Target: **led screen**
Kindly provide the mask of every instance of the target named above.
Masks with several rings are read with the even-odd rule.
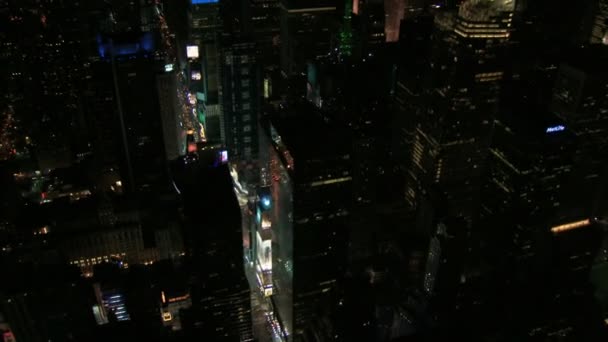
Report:
[[[191,45],[187,46],[187,57],[190,58],[199,58],[199,50],[198,46],[194,45]]]

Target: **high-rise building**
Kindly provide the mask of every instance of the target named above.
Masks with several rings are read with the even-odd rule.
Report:
[[[591,32],[590,42],[593,44],[599,44],[608,45],[608,1],[604,0],[597,0],[593,13],[592,27]]]
[[[559,68],[551,103],[551,110],[557,114],[564,122],[563,128],[572,132],[578,140],[576,160],[577,164],[573,170],[577,182],[570,190],[571,202],[567,205],[573,209],[584,210],[586,216],[604,215],[608,209],[605,204],[608,188],[605,179],[608,169],[608,161],[606,157],[608,149],[608,140],[605,135],[608,130],[608,75],[602,66],[608,61],[608,55],[603,46],[591,46],[574,51],[571,58],[567,59]]]
[[[358,38],[360,42],[364,55],[368,50],[372,50],[386,41],[385,30],[385,22],[384,1],[380,0],[352,0],[353,25],[358,32],[359,36]]]
[[[142,191],[167,186],[167,160],[174,159],[184,151],[184,131],[189,128],[183,120],[178,95],[177,68],[172,38],[168,36],[161,3],[146,0],[132,3],[112,2],[106,5],[91,1],[87,7],[89,36],[93,37],[90,46],[91,50],[86,64],[85,99],[86,120],[91,133],[92,146],[97,155],[98,169],[103,178],[110,178],[112,183],[120,181],[128,192]]]
[[[316,324],[328,318],[336,304],[338,291],[346,265],[348,232],[347,221],[350,214],[351,182],[350,147],[346,145],[338,127],[324,120],[313,105],[308,103],[298,103],[263,123],[264,133],[261,137],[260,150],[260,159],[269,171],[270,179],[268,216],[272,231],[272,243],[271,247],[273,290],[271,301],[276,320],[280,322],[281,332],[290,340],[296,339]],[[309,134],[300,134],[304,126]]]
[[[250,27],[253,32],[253,36],[260,52],[260,57],[265,67],[279,67],[280,59],[280,15],[281,11],[280,6],[281,0],[248,0],[249,4],[249,10],[251,21]]]
[[[198,46],[197,56],[188,56],[188,58],[200,58],[202,64],[204,88],[208,103],[218,103],[218,93],[221,86],[221,82],[219,74],[221,66],[219,58],[220,48],[219,41],[222,30],[222,20],[220,14],[220,0],[192,0],[191,15],[192,20],[191,29],[191,34],[194,45]]]
[[[243,256],[243,241],[240,208],[229,169],[227,150],[208,147],[181,159],[175,169],[176,185],[184,199],[183,213],[185,222],[184,237],[186,248],[186,260],[192,267],[191,293],[192,307],[186,310],[180,316],[182,329],[190,339],[200,336],[219,341],[252,341],[251,293],[244,269]]]
[[[91,121],[106,121],[101,124],[108,128],[98,133],[109,133],[111,137],[103,136],[97,137],[97,143],[111,142],[119,150],[114,150],[115,155],[119,155],[120,175],[127,191],[139,191],[162,185],[167,170],[163,127],[157,85],[158,76],[165,74],[166,61],[161,54],[157,54],[155,45],[158,39],[153,33],[119,34],[108,38],[108,42],[100,42],[100,52],[101,60],[93,63],[92,68],[99,68],[99,73],[90,78],[91,82],[103,84],[103,88],[92,89],[91,96],[98,97],[100,92],[106,89],[108,95],[112,94],[111,101],[114,110],[108,114],[96,114],[107,109],[102,107],[89,107]],[[165,117],[171,115],[172,109],[169,101],[165,101]],[[104,101],[103,97],[94,101]],[[173,126],[168,121],[166,127]],[[110,105],[109,101],[105,104]]]
[[[395,42],[399,40],[400,24],[404,16],[405,12],[405,1],[401,0],[385,0],[385,11],[386,15],[385,28],[385,36],[387,42]]]
[[[236,160],[251,161],[257,157],[258,145],[258,115],[260,108],[261,93],[260,66],[257,59],[258,56],[255,43],[233,41],[222,49],[222,96],[226,138],[226,145],[229,150],[230,156]]]
[[[327,56],[331,50],[332,36],[339,24],[336,4],[330,0],[283,0],[281,4],[281,69],[287,76],[297,73],[304,72],[308,61],[313,61],[319,57]]]
[[[403,22],[401,29],[399,61],[397,65],[394,90],[392,91],[393,99],[394,116],[393,120],[394,124],[392,135],[393,157],[401,169],[405,170],[409,161],[416,124],[420,119],[411,119],[421,116],[425,103],[423,94],[428,87],[429,78],[424,75],[430,74],[430,65],[428,61],[431,55],[431,37],[434,30],[434,17],[429,15],[407,19]],[[410,51],[418,51],[414,54]]]
[[[183,123],[179,114],[182,109],[178,97],[178,77],[174,69],[174,65],[171,63],[165,65],[165,73],[159,73],[157,76],[157,86],[163,135],[164,147],[167,160],[175,160],[180,156],[184,155],[186,150],[186,131],[183,127]]]
[[[416,99],[420,106],[406,114],[417,116],[413,130],[411,158],[407,173],[406,198],[412,204],[433,186],[437,186],[445,192],[453,214],[457,216],[475,217],[479,204],[480,180],[491,137],[491,130],[498,105],[500,85],[504,72],[504,51],[510,35],[511,20],[514,3],[508,0],[497,1],[473,0],[462,3],[457,14],[445,13],[435,18],[436,27],[433,40],[433,50],[428,71],[423,77],[426,85],[422,90],[421,99]]]

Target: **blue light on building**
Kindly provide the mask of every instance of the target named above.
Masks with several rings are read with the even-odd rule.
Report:
[[[148,32],[143,34],[137,41],[133,41],[126,43],[116,43],[111,39],[106,39],[99,35],[97,37],[97,45],[99,54],[101,58],[105,58],[111,55],[117,56],[134,55],[141,52],[153,52],[155,48],[155,43],[153,34]]]
[[[271,199],[268,197],[266,196],[261,199],[261,203],[264,209],[269,209],[271,205]]]
[[[566,129],[565,126],[561,125],[557,125],[557,126],[548,127],[546,130],[546,133],[552,133],[564,131]]]
[[[192,0],[192,4],[206,4],[217,3],[220,1],[218,0]]]
[[[122,294],[115,291],[110,291],[103,294],[103,303],[108,313],[110,312],[114,313],[118,321],[123,321],[130,320],[130,317],[126,309],[125,300]]]

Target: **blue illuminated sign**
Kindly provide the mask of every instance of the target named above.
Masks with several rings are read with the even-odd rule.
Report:
[[[264,209],[269,209],[271,205],[271,198],[266,196],[261,199],[261,203]]]
[[[220,1],[218,0],[192,0],[192,4],[206,4],[217,3]]]
[[[124,43],[115,43],[110,39],[104,38],[100,35],[97,36],[97,46],[100,57],[104,58],[109,57],[109,55],[119,56],[132,55],[142,52],[153,52],[155,48],[155,43],[153,34],[148,32],[143,34],[138,40]]]
[[[561,125],[556,125],[558,126],[549,127],[546,129],[546,133],[553,133],[563,131],[565,130],[565,126]]]

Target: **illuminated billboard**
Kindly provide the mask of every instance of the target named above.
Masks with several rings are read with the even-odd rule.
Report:
[[[189,142],[187,149],[189,153],[193,153],[197,151],[197,147],[196,143],[192,142],[190,144]]]
[[[174,70],[174,65],[172,64],[167,64],[164,66],[165,72],[170,72]]]
[[[221,152],[220,150],[220,159],[221,163],[227,163],[228,161],[228,152],[226,150],[222,150]]]
[[[202,79],[202,75],[200,71],[192,71],[191,75],[191,79],[197,81],[201,80]]]
[[[198,92],[196,94],[197,100],[202,102],[206,102],[206,98],[204,93]]]
[[[256,234],[257,242],[257,257],[259,265],[262,271],[267,271],[272,269],[272,256],[271,239],[263,239],[259,232]]]
[[[191,45],[187,46],[187,57],[190,58],[199,58],[199,50],[198,46],[194,45]]]

